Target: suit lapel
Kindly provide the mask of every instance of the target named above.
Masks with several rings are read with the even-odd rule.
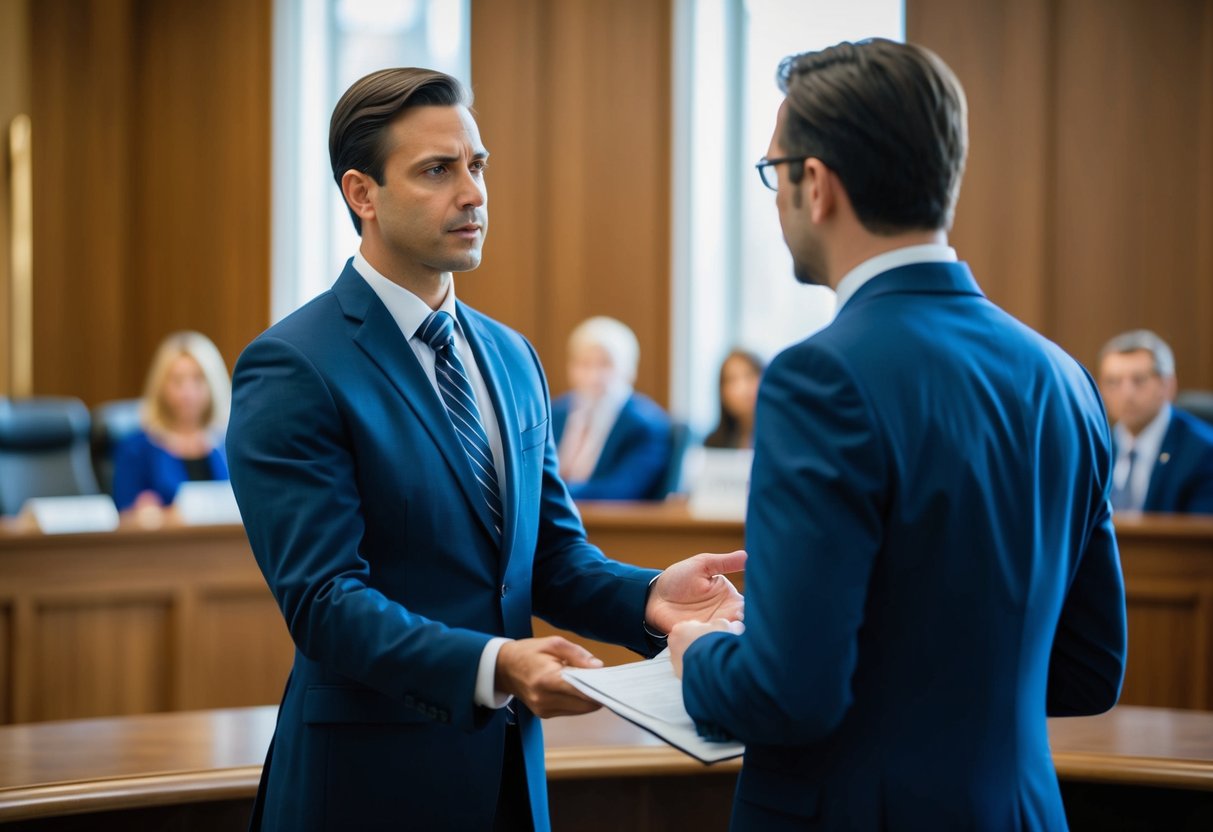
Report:
[[[505,481],[502,485],[504,521],[502,540],[502,550],[507,556],[502,558],[501,568],[504,573],[516,533],[521,494],[520,427],[518,423],[517,408],[512,388],[506,381],[509,377],[508,369],[492,334],[477,318],[466,313],[462,303],[457,303],[457,316],[488,389],[496,415],[505,459]]]
[[[461,490],[492,540],[495,536],[490,512],[475,480],[471,464],[437,392],[417,360],[407,340],[390,314],[352,265],[348,265],[333,289],[347,317],[360,323],[353,336],[353,341],[386,376],[412,410],[443,456]]]
[[[1159,448],[1158,456],[1155,458],[1147,488],[1147,492],[1143,505],[1143,511],[1154,511],[1163,501],[1161,494],[1169,482],[1168,473],[1171,469],[1180,444],[1184,427],[1176,418],[1174,409],[1172,412],[1171,419]]]

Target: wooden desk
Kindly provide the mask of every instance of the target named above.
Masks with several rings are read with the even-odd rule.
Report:
[[[0,531],[0,723],[266,704],[278,702],[294,654],[285,626],[257,568],[241,526],[223,526],[56,536]],[[1123,703],[1213,710],[1213,518],[1146,516],[1117,522],[1127,586],[1130,622],[1130,662]],[[657,568],[699,551],[730,551],[744,546],[742,523],[691,519],[681,505],[585,504],[582,511],[591,540],[617,558]],[[636,659],[626,649],[588,644],[610,664]],[[538,621],[538,634],[554,632]]]
[[[193,817],[194,828],[243,828],[257,784],[264,752],[274,727],[275,708],[263,707],[0,727],[0,822],[26,821],[29,829],[140,829],[150,819]],[[739,760],[705,767],[604,711],[586,716],[545,722],[549,787],[555,829],[599,830],[724,829]],[[1058,774],[1066,788],[1076,784],[1114,785],[1101,796],[1106,805],[1150,803],[1151,795],[1184,793],[1188,805],[1206,813],[1213,804],[1213,715],[1124,707],[1099,717],[1051,721],[1050,732]]]

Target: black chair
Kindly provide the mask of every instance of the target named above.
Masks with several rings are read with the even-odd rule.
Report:
[[[28,499],[38,497],[89,495],[99,493],[91,462],[89,441],[90,415],[83,402],[74,398],[44,397],[15,400],[0,396],[0,514],[16,515]]]
[[[1199,390],[1186,390],[1178,393],[1175,399],[1175,405],[1208,423],[1213,425],[1213,391]]]
[[[99,485],[104,493],[113,496],[114,460],[114,449],[125,439],[141,429],[140,418],[141,398],[109,401],[94,408],[92,412],[92,463]]]
[[[670,440],[670,456],[665,473],[658,487],[653,495],[653,499],[663,499],[672,494],[681,492],[683,467],[686,452],[691,442],[691,432],[689,427],[686,423],[674,420],[671,424]]]

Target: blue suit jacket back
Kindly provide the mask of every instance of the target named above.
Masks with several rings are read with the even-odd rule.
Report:
[[[1159,458],[1155,461],[1143,509],[1150,512],[1213,514],[1213,428],[1185,411],[1173,406],[1169,425],[1160,448]]]
[[[501,775],[506,713],[473,705],[478,660],[490,636],[528,637],[533,612],[563,628],[649,652],[642,626],[647,587],[655,572],[615,563],[587,543],[579,517],[558,477],[546,384],[534,350],[520,335],[460,304],[457,316],[487,384],[500,425],[505,462],[503,539],[499,547],[467,458],[438,395],[386,307],[350,265],[333,288],[256,338],[236,363],[228,447],[232,481],[254,553],[298,647],[254,812],[254,828],[289,830],[409,828],[443,830],[490,829]],[[536,830],[548,829],[542,734],[538,721],[519,703],[517,709]]]
[[[1090,713],[1110,708],[1119,694],[1126,640],[1123,587],[1108,504],[1110,434],[1095,384],[1074,360],[984,299],[964,264],[926,264],[890,270],[862,287],[827,328],[776,357],[761,380],[747,526],[746,631],[742,636],[711,634],[694,643],[685,656],[684,691],[689,711],[706,733],[735,736],[748,744],[735,805],[735,830],[828,829],[1064,829],[1066,823],[1046,734],[1046,714]]]
[[[633,393],[624,404],[608,436],[590,477],[583,483],[567,483],[571,495],[576,499],[601,500],[648,500],[665,498],[665,493],[659,493],[663,486],[672,451],[671,440],[671,422],[663,409],[644,394]],[[556,443],[560,443],[572,405],[571,395],[564,395],[552,400],[553,431]]]

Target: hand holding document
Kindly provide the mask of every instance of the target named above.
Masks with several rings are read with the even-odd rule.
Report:
[[[742,743],[709,741],[700,737],[683,703],[681,683],[674,675],[668,651],[664,651],[653,659],[618,666],[593,669],[568,668],[563,671],[564,678],[585,695],[599,702],[620,716],[649,731],[665,742],[706,764],[740,756],[745,752]]]

